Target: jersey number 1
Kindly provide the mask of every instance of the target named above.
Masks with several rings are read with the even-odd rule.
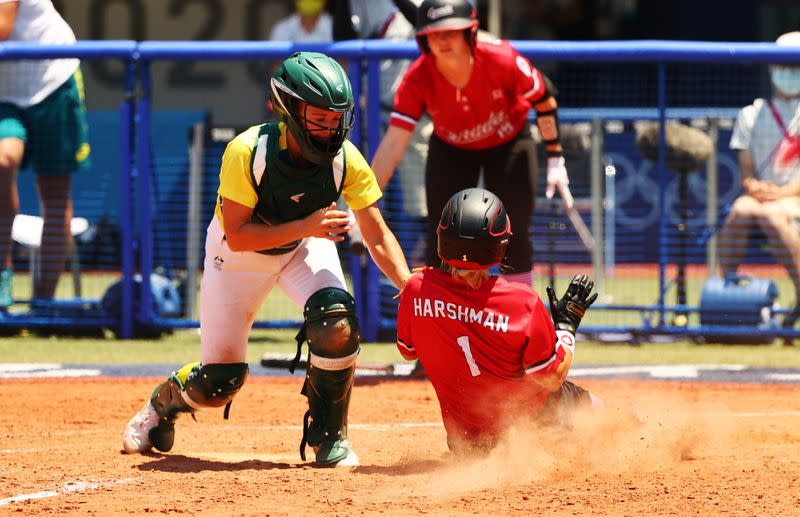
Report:
[[[461,336],[456,339],[457,343],[462,350],[465,356],[466,361],[468,365],[472,376],[479,376],[481,373],[476,363],[470,348],[469,336]]]

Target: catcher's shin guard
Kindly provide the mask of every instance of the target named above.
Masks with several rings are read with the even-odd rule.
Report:
[[[354,378],[356,353],[350,358],[341,358],[353,362],[342,370],[327,370],[314,366],[314,355],[309,366],[308,373],[302,392],[308,398],[309,408],[304,418],[303,437],[300,448],[301,459],[305,460],[305,444],[315,447],[316,463],[323,466],[334,465],[343,460],[351,453],[347,435],[347,424],[349,405]]]
[[[232,399],[242,386],[248,374],[248,365],[244,363],[202,365],[198,363],[190,363],[175,372],[162,384],[155,389],[151,398],[151,403],[159,418],[159,424],[149,431],[149,440],[158,451],[167,452],[172,448],[174,441],[174,423],[179,413],[193,413],[201,407],[217,407],[226,406],[225,418],[227,418],[227,410]]]
[[[304,418],[303,438],[300,448],[301,459],[305,460],[305,444],[315,447],[316,463],[321,466],[335,466],[345,464],[357,465],[357,459],[347,440],[347,417],[355,370],[355,365],[359,350],[360,336],[358,322],[355,316],[355,302],[347,291],[337,288],[325,288],[314,293],[306,303],[304,312],[305,324],[298,337],[298,346],[307,339],[309,346],[309,368],[302,392],[309,400],[309,409]]]

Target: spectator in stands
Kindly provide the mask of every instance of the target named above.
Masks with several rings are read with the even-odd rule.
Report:
[[[332,17],[324,11],[326,0],[294,0],[296,12],[277,22],[272,29],[269,35],[269,41],[287,41],[307,43],[323,43],[332,41]]]
[[[439,214],[452,192],[476,186],[482,169],[486,187],[505,199],[515,231],[515,240],[509,248],[508,265],[512,270],[506,278],[529,285],[532,281],[532,251],[530,243],[530,223],[535,195],[536,153],[534,140],[529,128],[528,114],[531,107],[537,110],[537,124],[547,151],[547,197],[552,197],[556,187],[567,205],[572,203],[559,135],[555,87],[507,42],[485,42],[477,39],[478,24],[474,7],[466,0],[424,0],[418,12],[416,35],[422,54],[409,68],[396,92],[390,126],[376,151],[372,165],[381,187],[386,185],[407,148],[413,131],[423,114],[427,112],[433,120],[434,128],[430,138],[425,176],[427,213]],[[436,221],[432,220],[428,228],[427,265],[435,265],[439,262],[436,252]]]
[[[40,279],[33,292],[34,298],[49,299],[53,297],[70,243],[69,226],[72,214],[71,175],[88,164],[87,122],[82,78],[78,59],[0,61],[0,308],[13,304],[13,284],[11,228],[20,206],[15,176],[21,166],[30,164],[35,172],[44,223],[41,250]],[[76,41],[73,31],[58,13],[50,0],[0,0],[0,40],[57,44],[70,44]]]
[[[747,250],[748,234],[756,224],[763,229],[775,256],[786,268],[795,287],[796,302],[800,302],[800,233],[798,225],[800,218],[800,65],[771,65],[770,70],[773,93],[772,99],[757,99],[739,112],[729,147],[737,150],[744,193],[734,201],[719,237],[720,262],[723,274],[727,275],[735,273]],[[800,46],[800,32],[790,32],[779,37],[776,43],[781,46]],[[785,326],[792,327],[798,318],[800,305],[796,305],[795,310],[783,320]]]

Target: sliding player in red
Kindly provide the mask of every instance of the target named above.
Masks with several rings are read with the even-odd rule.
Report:
[[[502,263],[511,237],[510,223],[501,199],[487,190],[473,188],[460,191],[452,196],[443,209],[437,232],[441,267],[424,269],[411,277],[402,292],[398,317],[397,346],[405,359],[421,361],[437,394],[450,450],[492,446],[511,422],[521,417],[556,423],[562,421],[563,411],[580,406],[603,405],[600,400],[566,379],[573,357],[576,330],[586,310],[598,296],[592,293],[593,283],[585,274],[575,276],[561,300],[549,287],[550,313],[530,287],[489,274],[489,268]]]

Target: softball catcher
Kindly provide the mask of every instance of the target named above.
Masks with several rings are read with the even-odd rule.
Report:
[[[299,52],[286,59],[270,80],[270,98],[281,120],[252,127],[230,141],[223,156],[215,213],[207,229],[205,267],[201,290],[201,361],[184,366],[158,385],[142,409],[130,420],[124,432],[123,445],[127,453],[145,452],[153,447],[165,453],[173,448],[176,418],[182,413],[192,413],[205,408],[225,407],[226,419],[231,402],[247,380],[246,346],[257,309],[277,284],[303,309],[305,323],[298,336],[298,346],[308,341],[310,364],[302,391],[310,405],[305,417],[300,457],[305,458],[305,444],[313,446],[316,466],[356,466],[360,462],[347,437],[347,417],[360,338],[354,300],[347,290],[335,245],[350,228],[348,214],[335,208],[335,201],[343,195],[362,231],[365,242],[378,266],[398,288],[411,276],[402,252],[375,203],[382,196],[374,175],[362,155],[346,138],[353,123],[354,101],[348,76],[336,61],[320,53]]]

